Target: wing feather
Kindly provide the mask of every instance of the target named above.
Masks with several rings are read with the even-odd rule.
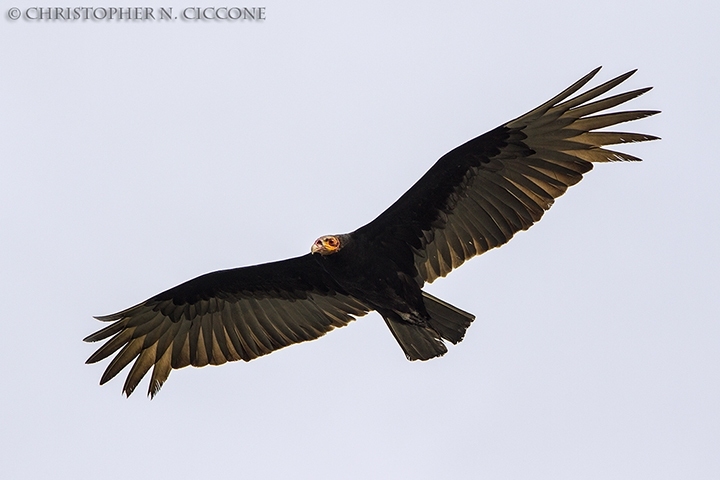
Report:
[[[475,204],[469,208],[474,208],[473,211],[479,218],[479,225],[486,230],[485,235],[492,247],[498,246],[506,241],[505,234],[493,215],[493,209],[490,205],[488,200],[477,192],[473,191],[469,193],[468,198]]]
[[[151,346],[142,350],[141,351],[138,358],[133,364],[123,387],[124,391],[129,392],[128,395],[133,392],[142,378],[155,363],[156,359],[157,344],[152,344]]]
[[[410,248],[414,263],[404,266],[406,273],[414,275],[419,282],[430,282],[445,275],[468,259],[507,242],[516,233],[533,225],[570,186],[578,183],[596,162],[640,160],[632,155],[603,148],[607,145],[653,140],[658,137],[635,133],[611,132],[596,130],[654,115],[659,112],[646,110],[606,112],[611,108],[621,105],[647,92],[649,87],[600,98],[629,78],[635,71],[624,74],[582,93],[576,94],[599,72],[598,67],[553,98],[527,113],[458,147],[442,157],[414,186],[377,218],[352,234],[394,249]]]
[[[128,365],[141,351],[144,337],[138,337],[130,340],[111,361],[100,380],[101,385],[105,383],[115,376],[120,371]]]
[[[237,323],[239,319],[235,312],[234,305],[228,302],[226,306],[227,311],[222,313],[221,318],[225,327],[225,330],[234,349],[237,353],[240,359],[248,361],[258,356],[252,353],[248,345],[238,333]]]
[[[86,363],[94,363],[106,358],[114,353],[133,339],[133,333],[136,327],[131,327],[129,328],[124,328],[100,348],[88,359]]]
[[[132,363],[123,388],[124,393],[129,396],[149,370],[153,369],[148,390],[150,396],[156,395],[172,370],[189,366],[219,365],[230,361],[243,360],[248,361],[289,345],[318,338],[334,328],[346,325],[356,317],[366,314],[371,308],[349,295],[333,281],[309,254],[285,261],[207,274],[173,288],[129,309],[97,319],[112,324],[85,338],[90,342],[108,339],[86,362],[95,363],[119,352],[110,362],[101,379],[104,384]]]
[[[190,349],[190,330],[192,326],[192,322],[188,321],[182,321],[180,324],[179,330],[176,337],[173,341],[171,363],[173,369],[179,369],[187,366],[191,364]]]
[[[172,350],[167,348],[160,358],[155,361],[148,390],[148,395],[154,397],[167,379],[172,369],[171,358],[172,360]]]
[[[269,352],[267,347],[264,347],[258,338],[256,333],[250,326],[256,323],[254,315],[247,307],[247,305],[241,302],[237,302],[231,305],[231,309],[234,313],[232,320],[238,334],[238,336],[250,359],[256,358]]]
[[[240,359],[232,355],[227,345],[225,329],[220,318],[222,310],[216,310],[211,314],[212,330],[212,349],[213,365],[220,365],[230,361],[234,361]]]
[[[190,336],[191,344],[191,364],[196,367],[202,367],[210,364],[210,357],[212,345],[212,338],[210,319],[208,315],[203,315],[199,317],[197,332],[197,336],[195,338],[192,333],[192,327]],[[192,342],[194,337],[197,342]],[[193,352],[193,344],[195,348]]]
[[[242,313],[241,317],[244,321],[239,324],[242,327],[247,327],[248,340],[254,348],[257,356],[268,354],[274,350],[272,342],[267,333],[259,322],[255,310],[251,308],[248,302],[243,300],[237,303]]]

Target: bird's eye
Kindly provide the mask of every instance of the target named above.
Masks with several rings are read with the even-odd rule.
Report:
[[[338,246],[338,242],[336,238],[332,237],[330,238],[328,238],[327,242],[329,246],[334,247]]]

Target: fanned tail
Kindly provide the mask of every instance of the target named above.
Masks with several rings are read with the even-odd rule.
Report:
[[[399,318],[394,312],[383,312],[383,318],[409,360],[426,360],[443,355],[447,352],[447,348],[443,340],[447,340],[454,344],[459,343],[463,338],[467,329],[474,320],[475,316],[449,304],[425,292],[422,292],[425,306],[430,316],[428,325],[411,324]]]

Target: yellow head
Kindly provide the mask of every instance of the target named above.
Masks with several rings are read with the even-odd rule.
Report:
[[[322,255],[329,255],[335,253],[341,249],[343,245],[341,241],[340,236],[334,235],[327,235],[319,238],[314,242],[311,248],[311,253],[318,253]]]

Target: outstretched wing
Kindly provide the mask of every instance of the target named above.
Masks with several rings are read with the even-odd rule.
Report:
[[[177,286],[126,310],[96,319],[113,323],[83,340],[93,342],[112,337],[88,359],[86,363],[95,363],[119,351],[105,370],[100,383],[106,383],[134,360],[122,391],[129,396],[152,366],[153,368],[148,394],[154,396],[168,377],[171,370],[189,366],[219,365],[229,361],[243,360],[248,361],[289,345],[318,338],[334,328],[345,326],[357,316],[365,315],[371,309],[344,292],[308,254],[303,256],[272,263],[209,273]]]
[[[603,148],[607,145],[658,139],[650,135],[595,130],[659,113],[655,111],[630,111],[596,114],[624,103],[650,90],[645,88],[601,99],[597,98],[620,84],[635,72],[629,72],[572,98],[599,70],[598,68],[579,80],[554,98],[522,116],[461,145],[440,158],[430,170],[398,200],[377,218],[357,231],[357,235],[392,245],[396,248],[411,249],[419,280],[430,282],[449,273],[470,258],[507,242],[516,232],[527,229],[540,219],[556,198],[582,179],[582,175],[592,169],[592,162],[635,161],[640,160],[630,155]]]

